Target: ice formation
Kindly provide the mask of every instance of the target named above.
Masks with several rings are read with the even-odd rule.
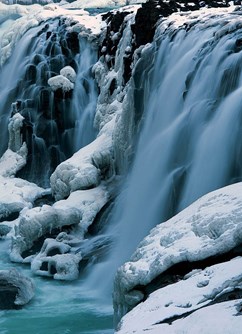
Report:
[[[10,309],[25,305],[33,298],[34,294],[34,285],[32,280],[25,276],[21,274],[18,270],[12,268],[8,270],[0,270],[0,292],[1,298],[0,305],[0,309]]]

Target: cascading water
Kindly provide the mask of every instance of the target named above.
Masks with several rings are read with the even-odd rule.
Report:
[[[111,279],[105,281],[102,293],[110,294],[110,288],[115,272],[120,265],[128,260],[138,244],[147,234],[151,228],[172,216],[190,204],[198,198],[208,192],[240,180],[242,175],[240,135],[241,131],[242,103],[241,97],[242,87],[241,64],[242,56],[241,47],[239,43],[242,30],[238,29],[228,34],[219,35],[221,22],[212,20],[210,24],[198,23],[194,26],[175,28],[172,24],[161,35],[157,34],[157,42],[155,62],[153,70],[147,80],[151,82],[146,88],[145,96],[149,96],[144,105],[144,120],[132,168],[127,177],[124,187],[115,207],[108,231],[116,240],[109,260],[105,263],[101,263],[91,276],[90,281],[93,287],[97,286],[97,277],[101,277],[108,271]],[[150,53],[154,53],[154,44],[150,49]]]
[[[73,32],[67,32],[65,22],[60,19],[55,19],[43,24],[39,27],[32,29],[24,36],[16,47],[15,52],[11,58],[15,59],[13,67],[11,59],[3,68],[1,74],[2,83],[1,96],[2,103],[0,112],[2,125],[1,138],[1,155],[6,149],[8,140],[7,131],[7,124],[11,113],[19,112],[24,118],[24,125],[22,130],[23,140],[27,143],[28,151],[28,159],[27,164],[17,175],[45,187],[49,186],[49,176],[60,162],[71,156],[75,151],[93,140],[96,135],[92,124],[97,97],[96,87],[90,71],[91,66],[96,60],[96,53],[92,46],[85,47],[85,39],[80,42],[84,46],[80,53],[78,33]],[[60,90],[52,91],[48,84],[48,79],[59,74],[61,69],[69,65],[77,71],[77,83],[74,91],[64,92]],[[80,121],[87,134],[85,140],[81,138],[83,132],[79,125]]]
[[[74,151],[76,151],[90,143],[94,139],[96,135],[96,131],[93,127],[93,121],[95,113],[96,108],[97,94],[97,88],[94,79],[92,75],[92,66],[97,60],[97,55],[93,51],[91,45],[84,39],[80,39],[80,47],[81,51],[80,55],[80,59],[78,59],[79,66],[78,73],[73,94],[72,106],[71,107],[76,116],[75,132],[74,136],[75,140],[74,145]],[[90,130],[86,131],[87,127]]]

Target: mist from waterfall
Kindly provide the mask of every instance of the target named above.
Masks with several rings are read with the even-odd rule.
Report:
[[[104,276],[108,271],[109,277],[102,285],[98,293],[110,295],[113,278],[118,267],[129,259],[140,241],[145,237],[152,227],[166,220],[208,192],[240,180],[242,175],[241,146],[240,141],[242,113],[242,82],[241,69],[242,53],[236,42],[237,37],[242,33],[240,29],[219,39],[214,36],[219,27],[215,25],[203,27],[202,23],[187,31],[183,29],[173,30],[172,26],[158,39],[157,53],[153,71],[148,79],[152,83],[148,87],[150,93],[144,92],[149,96],[144,107],[144,121],[132,167],[127,177],[121,193],[117,200],[107,233],[111,235],[115,240],[111,255],[105,263],[99,263],[90,276],[89,283],[93,288],[97,287],[99,278]]]

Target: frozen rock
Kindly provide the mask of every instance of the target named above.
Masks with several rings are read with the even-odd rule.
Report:
[[[32,247],[34,242],[38,240],[41,237],[50,234],[59,230],[64,226],[69,226],[74,225],[79,223],[81,218],[80,213],[77,208],[60,208],[56,209],[48,205],[43,205],[42,207],[38,207],[22,212],[20,216],[20,220],[18,225],[15,229],[15,235],[12,240],[12,246],[10,256],[11,260],[15,262],[23,262],[22,252],[29,250]]]
[[[33,298],[34,294],[34,286],[32,280],[24,276],[18,271],[13,268],[9,270],[0,270],[0,309],[10,309],[17,308],[26,304]]]
[[[26,165],[27,152],[28,152],[26,144],[24,143],[18,152],[15,152],[10,149],[7,149],[6,151],[0,159],[0,175],[4,177],[11,177],[15,176],[16,173]]]
[[[71,193],[77,190],[83,190],[97,187],[100,184],[101,180],[109,177],[113,175],[113,160],[112,151],[113,147],[112,142],[112,124],[107,124],[103,130],[100,133],[97,139],[77,152],[69,159],[60,164],[50,178],[52,191],[56,198],[57,199],[66,198]]]
[[[19,113],[15,113],[10,119],[8,127],[9,135],[9,142],[7,151],[3,155],[0,160],[0,175],[6,177],[13,177],[21,168],[25,166],[28,152],[27,148],[26,143],[23,143],[21,134],[21,130],[23,123],[24,118]]]
[[[70,66],[68,66],[64,67],[62,70],[61,68],[60,75],[61,75],[65,77],[70,81],[73,83],[75,83],[76,77],[76,73],[74,69]]]
[[[68,209],[75,208],[79,211],[80,217],[80,222],[78,228],[78,237],[83,238],[89,227],[94,220],[97,214],[101,209],[109,200],[109,193],[105,185],[101,184],[100,186],[92,189],[82,190],[76,191],[70,194],[70,196],[65,200],[61,200],[55,203],[53,207],[58,210],[59,209],[64,208]]]
[[[39,254],[35,257],[31,263],[31,270],[36,274],[41,276],[45,276],[52,277],[58,280],[74,280],[78,278],[79,272],[79,263],[82,258],[80,254],[67,254],[71,250],[70,246],[62,242],[49,238],[45,240],[45,241]]]
[[[158,276],[176,264],[183,262],[190,263],[198,261],[228,252],[238,246],[242,243],[241,225],[242,209],[242,183],[238,183],[233,185],[217,190],[206,195],[172,218],[154,228],[146,238],[142,241],[129,261],[119,268],[115,279],[114,288],[114,307],[117,318],[118,318],[131,309],[144,297],[138,287],[147,285]]]
[[[139,304],[122,319],[117,332],[121,334],[136,333],[138,334],[145,333],[147,329],[151,333],[176,333],[176,331],[187,328],[186,333],[196,333],[201,331],[204,333],[215,333],[214,328],[207,325],[204,328],[204,323],[199,319],[192,330],[189,319],[193,318],[197,319],[202,312],[206,318],[206,325],[210,318],[215,318],[208,315],[212,312],[211,305],[218,303],[217,310],[223,310],[226,306],[225,301],[235,299],[234,306],[242,296],[242,277],[241,270],[242,258],[238,257],[230,261],[215,265],[195,273],[186,279],[157,290],[150,295],[147,300]],[[223,321],[219,316],[220,325],[218,328],[224,328],[218,333],[231,333],[225,330],[222,321]],[[242,320],[241,315],[238,320],[241,328]],[[230,318],[234,326],[233,318]]]
[[[20,212],[24,207],[31,208],[34,201],[38,198],[44,195],[50,191],[39,187],[34,184],[24,180],[15,178],[5,178],[0,175],[0,182],[1,186],[0,191],[0,219],[2,220],[12,214]]]
[[[29,250],[34,245],[32,244],[41,237],[59,230],[60,232],[62,227],[66,226],[77,225],[79,238],[83,238],[88,228],[93,221],[100,209],[105,205],[109,198],[109,194],[104,185],[97,188],[84,191],[77,191],[71,194],[67,199],[56,202],[53,206],[45,205],[28,210],[23,211],[20,216],[20,220],[19,224],[15,229],[15,235],[12,241],[12,247],[10,255],[12,261],[19,262],[24,262],[22,255],[23,252]],[[26,259],[27,263],[30,259]]]
[[[53,77],[48,80],[48,83],[53,91],[60,89],[64,92],[68,92],[74,89],[74,84],[66,77],[62,75],[58,75],[54,77]]]

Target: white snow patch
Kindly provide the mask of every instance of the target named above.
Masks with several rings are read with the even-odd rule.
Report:
[[[49,79],[48,78],[48,83],[52,90],[55,91],[59,89],[60,89],[64,92],[66,92],[70,91],[74,89],[74,84],[66,77],[62,75],[58,75]]]
[[[67,66],[62,69],[61,68],[60,75],[61,75],[65,77],[70,81],[73,83],[75,83],[76,79],[76,73],[74,69],[70,66]]]
[[[222,295],[237,289],[242,289],[242,274],[241,272],[242,258],[238,257],[230,261],[209,267],[202,271],[196,272],[186,279],[167,286],[156,291],[151,294],[146,301],[141,303],[121,319],[120,328],[117,332],[121,334],[138,333],[136,334],[145,333],[147,329],[151,333],[176,333],[176,330],[186,329],[185,333],[196,333],[202,331],[202,333],[216,333],[213,327],[205,326],[201,319],[196,323],[190,324],[190,318],[194,318],[198,319],[199,314],[203,313],[209,319],[214,317],[209,316],[209,312],[212,312],[211,307],[208,307],[211,302],[216,302],[216,298],[221,298]],[[180,320],[174,320],[170,326],[166,323],[160,324],[159,323],[175,316],[185,317],[187,312],[195,312],[187,318]],[[222,325],[223,331],[218,333],[229,333]],[[238,316],[240,325],[242,324],[242,318]],[[197,310],[206,306],[206,309],[198,311]],[[225,308],[219,305],[217,310]],[[230,314],[230,320],[235,327]],[[221,316],[219,320],[221,323]]]

